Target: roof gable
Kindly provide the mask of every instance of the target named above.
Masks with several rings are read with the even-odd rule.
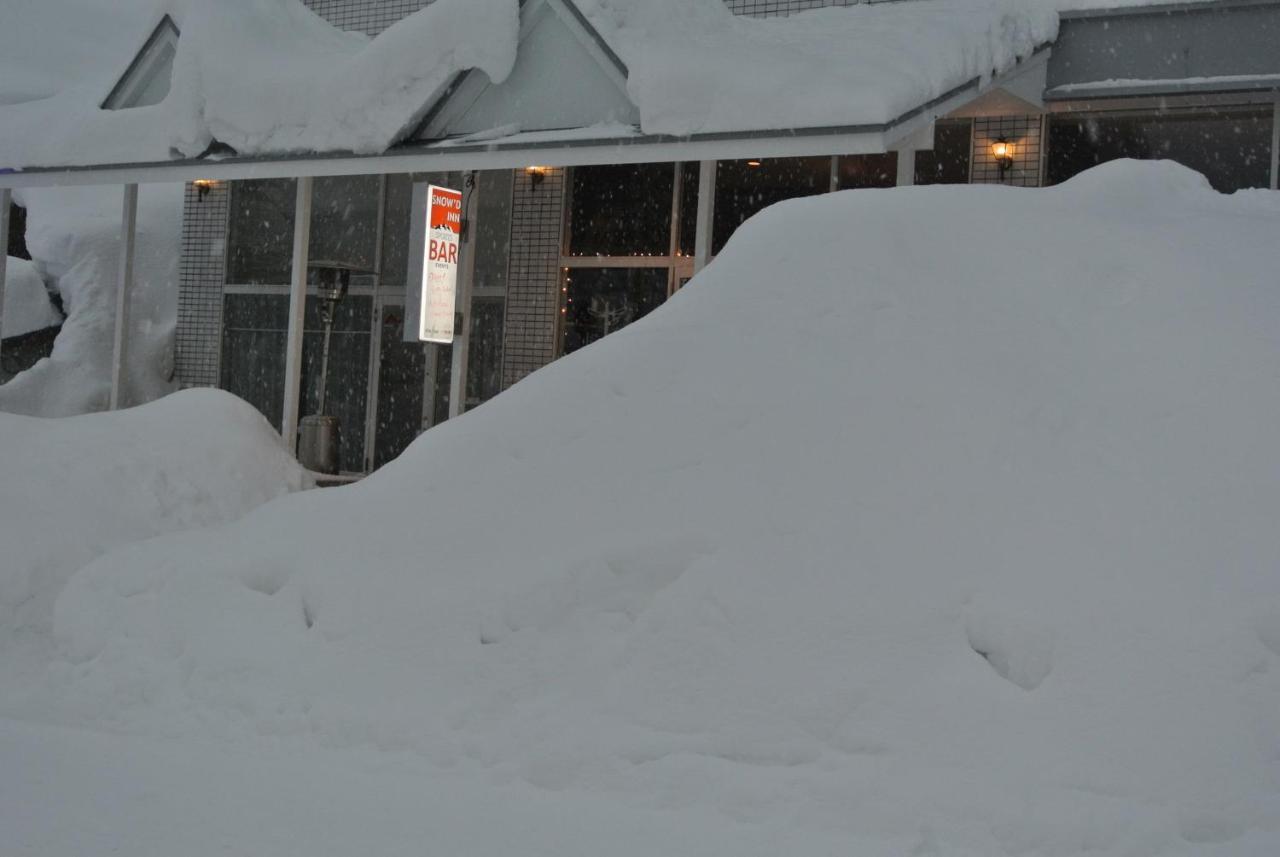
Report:
[[[102,109],[115,110],[154,105],[164,100],[170,89],[174,61],[180,32],[170,16],[165,14],[101,105]]]
[[[460,76],[421,123],[416,138],[429,139],[474,135],[499,128],[524,131],[541,131],[583,127],[608,122],[639,123],[639,112],[626,93],[627,68],[570,0],[530,0],[522,5],[518,52],[512,73],[500,84],[494,84],[483,71],[473,70]]]

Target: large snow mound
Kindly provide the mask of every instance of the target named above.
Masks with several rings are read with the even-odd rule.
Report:
[[[104,556],[75,575],[56,602],[55,629],[64,655],[24,704],[42,718],[147,734],[213,737],[247,747],[377,746],[502,784],[617,797],[635,808],[738,820],[768,841],[844,842],[857,853],[979,855],[1280,854],[1280,558],[1280,347],[1276,194],[1217,195],[1202,177],[1172,163],[1113,162],[1056,188],[944,187],[854,191],[778,204],[746,223],[710,267],[653,315],[533,375],[486,406],[427,433],[398,460],[358,485],[275,501],[234,524],[141,543]]]
[[[135,409],[63,419],[41,419],[0,413],[0,688],[10,701],[20,692],[16,676],[36,669],[52,652],[53,602],[71,575],[96,556],[119,545],[176,530],[229,522],[256,506],[305,484],[304,473],[282,447],[278,436],[255,409],[225,392],[190,390]]]

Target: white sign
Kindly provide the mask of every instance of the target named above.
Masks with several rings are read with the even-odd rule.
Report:
[[[462,192],[432,185],[428,187],[427,203],[426,234],[424,242],[419,322],[419,341],[449,344],[453,343],[458,260],[462,219]]]

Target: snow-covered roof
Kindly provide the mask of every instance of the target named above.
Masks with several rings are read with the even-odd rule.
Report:
[[[405,139],[466,73],[478,73],[495,86],[520,73],[522,56],[539,48],[521,41],[521,9],[539,5],[535,0],[437,0],[373,38],[336,29],[295,0],[160,0],[156,14],[168,13],[181,29],[169,93],[160,104],[110,112],[99,108],[116,80],[91,79],[47,99],[0,107],[0,172],[70,166],[167,163],[200,157],[216,142],[244,157],[293,157],[339,153],[379,154]],[[637,120],[618,138],[720,136],[819,129],[885,128],[966,85],[973,88],[1010,68],[1057,35],[1059,8],[1076,0],[930,0],[822,9],[778,19],[737,18],[718,0],[540,0],[568,12],[626,69],[625,92]],[[619,122],[615,111],[573,128]],[[572,129],[516,126],[506,134]],[[561,98],[573,99],[575,81],[568,81]]]

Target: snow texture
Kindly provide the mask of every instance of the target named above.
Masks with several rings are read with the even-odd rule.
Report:
[[[132,56],[124,57],[115,76],[96,76],[46,99],[0,108],[0,166],[130,163],[199,156],[216,140],[246,155],[329,151],[382,152],[413,126],[456,72],[477,67],[500,82],[514,63],[518,19],[516,0],[438,0],[372,38],[335,29],[296,0],[220,0],[216,3],[174,0],[158,5],[151,27],[167,11],[181,30],[169,94],[159,105],[114,111],[98,108]]]
[[[113,74],[96,73],[53,97],[0,107],[0,168],[146,162],[202,155],[215,140],[244,155],[383,152],[412,129],[457,72],[477,68],[497,83],[505,79],[515,62],[519,21],[516,0],[438,0],[371,39],[332,27],[295,0],[166,0],[155,5],[150,27],[167,11],[181,28],[170,93],[161,104],[119,111],[98,108],[150,29],[141,32]],[[1059,8],[1071,8],[1072,0],[925,0],[821,9],[774,19],[735,18],[720,0],[578,0],[580,9],[629,68],[628,93],[641,112],[641,132],[676,134],[885,124],[973,79],[988,81],[1057,36]]]
[[[305,484],[304,474],[266,421],[250,406],[226,392],[201,390],[181,392],[145,406],[116,412],[53,420],[0,413],[0,601],[0,698],[12,699],[32,671],[52,654],[53,601],[75,571],[97,556],[117,546],[176,530],[224,523],[239,517],[251,508]],[[0,839],[0,851],[9,851]]]
[[[62,317],[50,300],[48,292],[41,278],[30,261],[8,256],[6,261],[3,312],[0,322],[0,337],[8,338],[44,329],[61,323]]]
[[[713,264],[652,315],[534,374],[495,400],[422,436],[401,458],[358,485],[283,498],[231,525],[134,544],[100,557],[71,578],[53,609],[61,658],[3,709],[28,718],[202,742],[244,753],[344,752],[357,768],[438,792],[442,782],[484,783],[492,796],[477,843],[529,826],[529,853],[612,853],[602,804],[641,824],[700,831],[688,853],[741,853],[830,853],[982,855],[1268,855],[1280,852],[1280,460],[1274,444],[1280,417],[1280,294],[1275,287],[1280,200],[1264,190],[1219,196],[1200,175],[1171,163],[1116,161],[1049,190],[949,186],[855,191],[777,204],[742,226]],[[223,829],[248,852],[304,853],[229,820]],[[528,821],[526,799],[544,801],[540,818],[574,819],[554,833]],[[136,808],[110,814],[127,842]],[[466,829],[466,814],[440,823],[446,837]]]
[[[25,189],[15,196],[28,210],[26,241],[37,269],[61,297],[66,319],[54,343],[52,354],[0,387],[0,411],[48,417],[73,415],[105,409],[109,403],[121,229],[122,191],[117,187]],[[172,390],[173,332],[176,321],[177,268],[180,245],[182,185],[141,185],[139,192],[135,247],[135,266],[122,401],[126,404],[150,401]]]

